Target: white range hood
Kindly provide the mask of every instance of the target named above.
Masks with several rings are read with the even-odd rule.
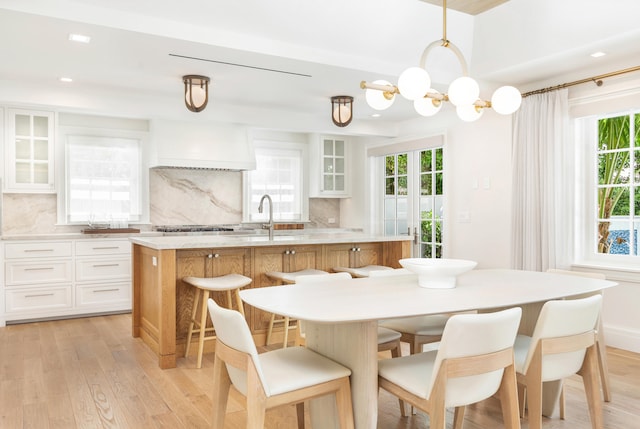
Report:
[[[239,171],[256,169],[255,155],[247,127],[241,125],[207,121],[208,122],[192,122],[155,119],[151,121],[150,168],[157,168],[165,167],[178,168],[209,169]]]

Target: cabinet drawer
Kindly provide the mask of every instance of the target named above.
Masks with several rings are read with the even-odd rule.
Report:
[[[71,260],[58,260],[60,261],[16,262],[7,262],[5,265],[5,282],[8,287],[17,285],[38,284],[44,284],[72,282],[72,264]]]
[[[76,288],[76,306],[82,306],[109,305],[117,303],[131,303],[131,287],[129,282],[124,283],[119,283],[96,285],[89,285]]]
[[[75,242],[76,255],[81,256],[103,255],[112,254],[131,254],[131,243],[127,240],[79,240]]]
[[[131,276],[131,260],[128,258],[117,258],[115,259],[98,259],[76,260],[76,281],[81,282],[120,279],[125,279],[130,280]]]
[[[70,285],[56,287],[38,288],[10,289],[6,290],[6,313],[40,310],[65,309],[72,307],[72,291]]]
[[[72,242],[52,242],[45,241],[41,242],[5,243],[5,259],[31,258],[42,258],[69,257],[72,253]]]

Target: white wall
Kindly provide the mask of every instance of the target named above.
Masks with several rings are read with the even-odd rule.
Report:
[[[441,111],[437,116],[429,119],[417,119],[400,127],[405,135],[392,140],[400,142],[441,133],[445,133],[445,159],[446,167],[445,184],[447,220],[445,227],[445,253],[447,257],[477,260],[479,268],[509,267],[511,191],[511,117],[505,117],[488,110],[481,119],[473,123],[466,123],[458,119],[452,111]],[[368,221],[373,204],[368,197],[370,187],[368,170],[369,166],[365,153],[367,147],[381,142],[369,140],[356,150],[353,158],[354,180],[353,197],[341,203],[341,226],[370,228]],[[468,221],[459,220],[468,214]]]

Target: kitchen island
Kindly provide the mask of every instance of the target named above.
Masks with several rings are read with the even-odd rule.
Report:
[[[141,338],[157,355],[161,369],[176,367],[176,359],[184,354],[193,298],[191,287],[182,281],[185,276],[212,277],[232,273],[242,274],[254,280],[247,288],[257,288],[275,285],[264,273],[271,271],[289,272],[310,268],[328,271],[337,266],[358,267],[371,264],[399,267],[399,259],[411,256],[411,236],[381,236],[358,233],[318,233],[306,234],[276,235],[272,240],[263,235],[236,236],[232,235],[193,235],[131,238],[133,275],[132,336]],[[270,314],[246,305],[245,310],[247,321],[257,344],[264,344]],[[222,305],[226,305],[226,294],[214,294],[213,298]],[[215,343],[208,342],[204,351],[213,351]],[[274,333],[275,341],[282,337],[282,332]]]

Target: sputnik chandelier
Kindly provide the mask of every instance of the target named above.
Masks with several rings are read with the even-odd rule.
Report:
[[[386,80],[377,80],[370,83],[362,80],[360,87],[365,90],[365,96],[367,103],[375,110],[385,110],[393,104],[396,93],[413,102],[416,113],[426,117],[435,115],[442,107],[443,101],[449,101],[456,107],[456,111],[461,120],[470,122],[479,119],[486,108],[492,108],[499,114],[507,115],[517,111],[520,106],[522,99],[520,92],[512,86],[504,86],[497,89],[493,94],[490,101],[479,99],[480,90],[476,81],[468,76],[468,69],[467,64],[460,50],[446,38],[446,0],[443,0],[443,39],[430,43],[423,52],[419,67],[411,67],[405,70],[399,77],[397,87]],[[431,79],[425,67],[428,55],[435,48],[439,46],[450,49],[458,59],[462,70],[462,76],[456,79],[449,85],[447,93],[443,94],[431,88]]]

